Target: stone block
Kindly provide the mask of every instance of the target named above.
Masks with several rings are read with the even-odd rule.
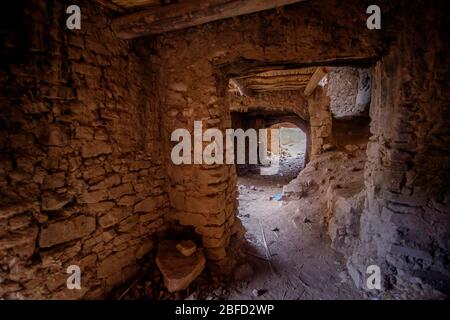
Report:
[[[99,225],[103,228],[107,228],[116,224],[120,222],[130,216],[131,212],[128,208],[113,208],[104,215],[99,218]]]
[[[49,224],[48,226],[41,229],[39,241],[39,245],[44,248],[76,239],[84,237],[90,234],[94,231],[96,227],[96,223],[95,218],[86,216],[79,216],[74,218]]]
[[[210,260],[220,260],[225,259],[226,255],[226,251],[225,248],[221,247],[217,248],[207,248],[205,249],[206,257]]]
[[[166,240],[159,244],[158,251],[156,258],[156,262],[163,276],[165,285],[169,292],[174,292],[186,289],[192,281],[196,279],[201,274],[205,267],[206,260],[202,251],[198,251],[194,254],[187,257],[182,255],[176,248],[177,241]]]
[[[97,273],[98,278],[107,278],[115,274],[120,274],[122,269],[129,265],[135,264],[136,261],[134,249],[130,247],[129,249],[112,254],[106,258],[98,264]]]
[[[146,199],[141,201],[135,205],[134,210],[134,212],[151,212],[155,210],[157,206],[157,203],[155,198],[154,197],[150,197]]]
[[[151,221],[158,219],[160,216],[161,218],[162,212],[160,211],[157,211],[149,213],[141,215],[140,214],[139,221],[140,223],[144,223],[144,224]]]
[[[114,186],[119,185],[121,181],[120,176],[116,174],[106,178],[98,183],[90,187],[91,190],[93,190],[108,189]]]
[[[143,169],[147,169],[151,167],[151,162],[149,161],[136,161],[132,163],[131,163],[129,167],[130,171],[135,171]]]
[[[100,202],[108,199],[108,192],[105,190],[97,190],[99,191],[88,192],[84,193],[80,198],[80,202],[83,203],[91,204]]]
[[[135,255],[137,259],[141,259],[146,255],[149,253],[150,253],[154,246],[153,241],[149,239],[148,239],[144,241],[144,242],[136,251]]]
[[[126,183],[110,189],[109,192],[109,199],[117,199],[123,196],[123,195],[127,195],[134,194],[134,190],[132,184],[130,183]]]
[[[91,203],[87,205],[88,209],[88,211],[97,213],[102,212],[108,211],[114,207],[115,205],[116,204],[112,201],[103,201],[105,202]]]
[[[176,248],[182,255],[187,257],[190,256],[196,252],[197,248],[196,244],[191,240],[185,240],[176,244]]]
[[[81,150],[82,157],[85,158],[96,157],[103,154],[108,154],[112,153],[112,148],[110,144],[103,141],[92,141],[83,146]]]
[[[73,196],[62,196],[50,193],[44,193],[41,198],[41,207],[43,211],[54,211],[62,209],[62,208],[73,200]]]
[[[45,176],[42,186],[43,191],[44,190],[53,190],[65,186],[65,173],[63,172],[59,172],[57,173]]]
[[[185,210],[192,212],[197,212],[206,214],[217,213],[221,211],[225,208],[225,203],[226,203],[225,199],[226,195],[225,193],[221,193],[214,196],[200,196],[196,197],[194,196],[186,195]]]

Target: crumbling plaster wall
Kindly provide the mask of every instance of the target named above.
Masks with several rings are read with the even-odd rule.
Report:
[[[370,32],[365,25],[365,8],[363,4],[342,5],[336,1],[318,1],[313,3],[304,3],[266,12],[225,20],[162,35],[156,38],[155,55],[159,62],[159,93],[163,115],[163,141],[170,141],[170,134],[174,129],[185,128],[193,132],[193,120],[202,120],[204,129],[212,127],[224,130],[231,127],[230,111],[226,101],[228,75],[236,71],[235,63],[244,61],[264,63],[271,62],[307,63],[353,59],[377,59],[384,46],[380,33]],[[165,147],[166,167],[169,178],[168,192],[173,210],[170,215],[173,224],[192,225],[201,236],[208,260],[223,270],[230,266],[230,250],[227,251],[236,209],[236,170],[234,165],[173,165],[170,159],[170,150],[175,143],[167,143]]]
[[[162,188],[165,176],[161,166],[160,138],[158,125],[160,116],[157,108],[151,62],[140,58],[133,52],[132,43],[119,40],[109,28],[110,15],[91,1],[76,1],[82,9],[81,30],[70,31],[65,27],[66,9],[73,1],[50,1],[27,0],[14,3],[15,8],[3,11],[8,17],[2,17],[2,50],[0,74],[0,232],[0,298],[62,298],[67,299],[103,297],[110,289],[135,275],[138,270],[139,259],[152,249],[154,232],[165,228],[163,215],[168,199]],[[66,289],[67,269],[71,264],[81,267],[81,290]]]

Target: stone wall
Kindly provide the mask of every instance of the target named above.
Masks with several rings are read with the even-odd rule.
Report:
[[[169,141],[173,129],[185,128],[193,132],[193,121],[203,120],[203,130],[210,128],[226,129],[231,127],[230,111],[226,100],[229,77],[239,72],[239,66],[245,65],[246,71],[253,65],[278,62],[306,64],[323,61],[345,61],[350,59],[366,61],[376,59],[385,46],[381,34],[370,32],[365,25],[366,17],[364,4],[343,5],[337,1],[319,1],[315,4],[303,3],[280,9],[219,21],[196,27],[169,33],[156,37],[155,54],[152,59],[158,60],[159,90],[163,112],[163,141]],[[236,211],[236,169],[234,165],[173,165],[170,159],[170,150],[175,143],[165,143],[165,154],[166,168],[169,178],[169,192],[172,209],[170,215],[172,225],[180,224],[193,227],[202,238],[208,260],[219,270],[229,269],[233,255],[228,246]],[[349,29],[354,32],[349,42]]]
[[[311,154],[312,159],[323,152],[332,149],[332,115],[330,109],[330,98],[326,95],[327,91],[327,87],[322,87],[318,86],[312,94],[308,98],[308,106],[310,118],[310,126]]]
[[[348,262],[351,273],[356,283],[362,286],[366,266],[377,263],[382,269],[385,280],[384,287],[403,289],[408,292],[403,297],[426,297],[439,296],[438,292],[431,292],[431,287],[449,295],[450,275],[449,271],[450,251],[449,233],[450,227],[450,198],[449,182],[450,167],[449,138],[450,100],[448,82],[450,76],[446,61],[450,47],[447,34],[449,25],[448,10],[442,1],[427,5],[424,1],[413,4],[401,4],[395,9],[402,13],[395,16],[398,25],[392,25],[392,30],[398,37],[388,53],[375,67],[373,97],[370,109],[372,135],[367,149],[368,161],[365,172],[367,195],[366,207],[362,217],[361,230],[361,245]],[[414,16],[421,19],[409,19]]]
[[[350,119],[356,117],[367,116],[371,95],[371,79],[372,77],[370,68],[338,67],[327,75],[328,91],[327,93],[330,98],[330,108],[334,118],[341,119]]]
[[[76,1],[82,9],[81,30],[69,31],[65,26],[67,6],[74,2],[29,0],[17,2],[11,10],[4,10],[2,20],[2,50],[0,74],[0,219],[0,298],[91,298],[102,297],[112,288],[136,274],[140,259],[153,248],[153,233],[165,228],[163,217],[167,200],[163,187],[165,178],[161,165],[158,100],[153,89],[155,81],[150,60],[139,58],[134,52],[131,43],[118,40],[109,28],[109,14],[91,1]],[[67,290],[66,285],[68,265],[80,265],[82,290]]]
[[[366,4],[362,2],[322,0],[301,3],[283,8],[211,23],[132,42],[118,40],[109,28],[110,14],[90,1],[79,1],[82,8],[82,30],[69,32],[65,27],[67,1],[22,0],[2,18],[1,39],[3,46],[0,73],[0,207],[0,298],[101,298],[114,286],[135,275],[139,261],[152,249],[154,237],[180,225],[190,227],[200,237],[210,265],[220,271],[229,270],[233,264],[233,251],[228,247],[236,226],[236,169],[234,165],[174,165],[170,158],[171,147],[170,134],[176,128],[186,128],[192,132],[194,120],[203,120],[203,128],[231,128],[231,119],[227,96],[228,78],[256,66],[271,63],[284,63],[297,66],[379,61],[374,70],[371,134],[367,152],[365,209],[361,217],[360,238],[348,265],[355,282],[361,285],[367,265],[375,263],[381,266],[387,284],[419,290],[429,286],[448,291],[449,231],[449,110],[447,57],[449,45],[447,35],[448,15],[439,1],[434,8],[424,2],[383,5],[383,28],[379,31],[366,29]],[[321,152],[327,144],[333,143],[333,125],[325,88],[318,88],[308,100],[313,154]],[[66,268],[74,263],[82,268],[82,290],[65,290]],[[411,21],[416,15],[424,18]]]

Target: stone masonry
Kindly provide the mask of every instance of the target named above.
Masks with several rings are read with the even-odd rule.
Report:
[[[140,59],[132,50],[131,43],[118,40],[110,30],[108,14],[90,1],[82,1],[82,30],[70,32],[64,28],[66,5],[64,1],[29,1],[29,6],[16,11],[12,30],[21,29],[16,23],[30,23],[23,34],[9,33],[8,59],[13,62],[0,69],[1,94],[0,135],[1,154],[0,161],[0,298],[102,298],[113,287],[133,277],[138,269],[139,260],[153,248],[153,234],[166,228],[163,217],[167,206],[167,197],[163,188],[165,177],[161,167],[158,120],[160,116],[152,89],[154,80],[147,61]],[[81,266],[83,290],[66,290],[67,267],[72,264]]]
[[[112,12],[88,0],[74,1],[82,7],[82,30],[69,31],[65,27],[67,0],[24,0],[13,7],[2,21],[2,45],[0,73],[0,298],[17,299],[102,299],[114,288],[135,277],[142,262],[153,249],[174,230],[189,230],[206,257],[206,267],[215,272],[229,273],[235,264],[236,252],[231,244],[239,223],[237,216],[236,165],[174,165],[170,159],[172,130],[179,128],[193,130],[194,121],[203,121],[203,128],[231,129],[231,111],[254,104],[268,110],[281,101],[285,110],[305,120],[310,137],[312,158],[337,145],[336,132],[350,129],[351,125],[339,124],[333,119],[326,87],[318,87],[309,98],[290,93],[264,104],[255,97],[230,99],[227,92],[229,78],[262,65],[281,63],[298,67],[319,65],[340,66],[345,64],[370,66],[372,81],[370,109],[370,137],[361,129],[361,146],[367,146],[363,189],[356,200],[362,211],[354,224],[347,266],[355,283],[360,286],[367,266],[375,263],[381,265],[385,284],[417,292],[426,289],[447,293],[449,280],[450,181],[448,67],[448,15],[440,1],[435,8],[422,1],[383,2],[383,28],[378,31],[366,29],[366,1],[315,0],[132,41],[120,40],[111,30]],[[67,268],[70,264],[81,266],[83,290],[66,290]],[[343,214],[330,220],[349,220]],[[413,22],[415,15],[424,18]]]

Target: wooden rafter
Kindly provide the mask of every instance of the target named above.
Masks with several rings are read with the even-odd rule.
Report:
[[[255,74],[244,75],[234,78],[230,79],[229,91],[233,92],[239,91],[242,95],[242,88],[256,92],[287,90],[303,90],[308,83],[316,68],[279,69],[281,68],[277,68],[275,69],[263,69],[263,71]],[[241,89],[235,84],[237,80],[239,82]]]
[[[124,8],[114,3],[107,0],[96,0],[96,2],[103,6],[108,8],[114,11],[122,13],[125,12]]]
[[[326,67],[318,67],[314,73],[311,77],[304,91],[305,96],[310,96],[308,95],[312,94],[322,78],[329,72],[334,68]]]
[[[241,96],[248,96],[250,97],[254,95],[254,94],[253,90],[248,88],[243,84],[241,80],[231,78],[230,81],[231,85],[236,87],[237,91],[239,92]]]
[[[199,25],[218,20],[270,9],[303,1],[305,0],[204,0],[200,1],[196,0],[186,0],[176,4],[155,7],[121,16],[114,19],[112,23],[112,28],[120,38],[129,39],[153,34],[157,34]]]
[[[151,6],[159,6],[164,1],[158,0],[108,0],[124,8],[135,8]]]

